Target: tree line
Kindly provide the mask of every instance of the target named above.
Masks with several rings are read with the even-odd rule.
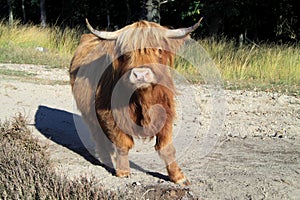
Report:
[[[136,21],[143,19],[156,22],[171,27],[184,27],[189,26],[196,22],[200,17],[204,17],[203,23],[201,28],[197,30],[196,35],[200,37],[213,36],[224,36],[230,38],[237,38],[241,37],[246,40],[261,41],[298,42],[300,34],[300,5],[297,0],[205,0],[201,1],[197,0],[102,0],[96,1],[82,0],[0,0],[0,18],[12,24],[14,20],[18,20],[22,23],[40,24],[42,26],[48,26],[57,25],[62,27],[71,27],[84,26],[84,19],[88,18],[91,24],[98,25],[98,28],[109,30],[114,30]]]

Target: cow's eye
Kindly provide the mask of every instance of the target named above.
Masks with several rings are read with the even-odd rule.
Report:
[[[161,54],[162,54],[163,50],[160,48],[158,48],[158,53]]]
[[[121,62],[124,62],[128,60],[129,58],[129,56],[125,54],[119,57],[119,58]]]

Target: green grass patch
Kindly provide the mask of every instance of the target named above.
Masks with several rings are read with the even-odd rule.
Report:
[[[38,74],[32,73],[31,73],[24,71],[18,70],[4,69],[0,69],[0,75],[12,76],[21,77],[33,77],[37,75]]]

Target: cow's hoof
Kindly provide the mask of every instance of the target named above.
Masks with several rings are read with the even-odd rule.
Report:
[[[123,177],[127,178],[130,177],[130,171],[124,170],[116,170],[116,176],[119,177]]]
[[[178,181],[175,183],[181,186],[181,187],[185,187],[190,185],[190,181],[188,179],[184,178],[184,179]]]

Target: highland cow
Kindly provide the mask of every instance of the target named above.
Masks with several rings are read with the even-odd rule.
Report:
[[[104,134],[115,147],[116,151],[116,177],[126,177],[130,175],[130,170],[128,156],[129,150],[133,147],[135,137],[146,138],[156,138],[155,149],[165,163],[170,180],[184,186],[189,184],[189,182],[177,164],[175,154],[175,149],[172,143],[172,126],[176,114],[174,101],[175,89],[170,69],[174,64],[175,51],[190,37],[189,33],[193,32],[200,25],[200,21],[190,28],[168,29],[154,22],[141,21],[134,23],[114,32],[100,31],[93,29],[87,21],[87,25],[92,34],[83,34],[70,66],[70,80],[74,97],[78,108],[81,112],[83,118],[90,127],[99,125],[104,133],[96,133],[92,130],[94,140],[99,140],[100,134]],[[127,97],[129,93],[129,102],[121,100]],[[114,93],[117,84],[119,89]],[[111,99],[114,94],[117,100]]]

